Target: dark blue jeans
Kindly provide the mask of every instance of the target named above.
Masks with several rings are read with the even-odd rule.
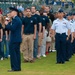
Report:
[[[1,41],[0,44],[0,59],[2,57],[1,46]]]
[[[9,41],[6,40],[6,36],[4,35],[3,34],[3,38],[1,44],[2,57],[8,57],[9,53]]]
[[[36,39],[34,41],[34,48],[33,57],[36,58],[37,57],[38,49],[38,31],[36,34]]]

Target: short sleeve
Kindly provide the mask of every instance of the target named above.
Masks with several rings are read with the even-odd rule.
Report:
[[[74,32],[74,29],[71,25],[71,32]]]
[[[71,29],[70,24],[67,20],[67,29]]]
[[[72,22],[72,27],[75,33],[75,21],[73,24]]]
[[[22,23],[22,25],[25,25],[25,18],[23,18]]]
[[[46,19],[47,24],[48,23],[50,23],[49,20],[48,16]]]
[[[2,25],[0,23],[0,29],[2,29]]]
[[[37,25],[37,20],[33,18],[33,21],[34,25]]]
[[[54,21],[51,27],[51,29],[55,30],[55,21]]]
[[[38,14],[38,22],[41,23],[41,18]]]

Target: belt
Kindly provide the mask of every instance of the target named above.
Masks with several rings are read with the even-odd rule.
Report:
[[[34,33],[26,33],[28,34],[23,34],[26,35],[30,35]]]
[[[59,35],[65,34],[67,33],[57,33],[55,34],[61,34]]]

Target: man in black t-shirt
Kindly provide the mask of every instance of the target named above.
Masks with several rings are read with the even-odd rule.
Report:
[[[31,7],[32,16],[36,21],[37,22],[37,26],[36,35],[36,39],[34,41],[34,55],[33,53],[34,59],[37,57],[39,58],[39,56],[41,48],[41,41],[39,39],[41,35],[41,29],[42,27],[40,15],[36,14],[36,7],[34,6]]]

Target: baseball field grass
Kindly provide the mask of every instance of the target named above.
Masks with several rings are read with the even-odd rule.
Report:
[[[42,57],[40,58],[42,59],[35,59],[37,60],[33,63],[24,63],[23,60],[23,55],[21,60],[22,64],[21,62],[22,71],[18,72],[8,72],[7,70],[11,69],[10,68],[10,58],[8,59],[6,59],[2,61],[0,61],[0,75],[75,75],[75,55],[73,55],[69,62],[67,62],[64,64],[56,64],[56,53],[55,52],[49,53],[49,56],[48,54],[46,58]]]

